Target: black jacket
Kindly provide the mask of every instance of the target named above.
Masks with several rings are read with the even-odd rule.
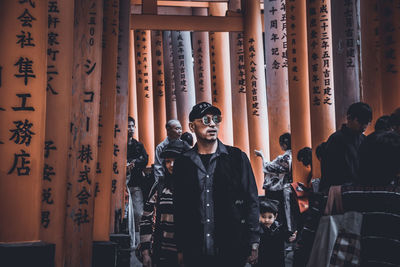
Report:
[[[141,180],[142,177],[143,179],[142,171],[145,169],[148,162],[148,155],[142,143],[141,143],[135,139],[134,138],[130,144],[128,142],[127,151],[127,162],[129,163],[133,161],[135,162],[135,166],[131,172],[126,174],[130,175],[130,179],[128,185],[130,187],[135,187],[140,186]]]
[[[361,135],[353,133],[344,123],[341,129],[332,134],[327,141],[326,153],[322,159],[321,163],[322,177],[320,184],[320,191],[327,191],[330,186],[347,184],[356,182],[358,178],[359,158],[359,150],[360,146],[365,139],[365,135],[361,134]]]
[[[232,262],[243,260],[250,251],[250,244],[259,242],[259,212],[257,188],[251,166],[246,154],[236,147],[225,146],[220,141],[217,146],[226,148],[229,153],[222,153],[217,160],[217,164],[214,172],[213,189],[215,229],[215,246],[219,255]],[[175,161],[173,177],[174,181],[174,196],[175,212],[174,216],[176,228],[176,239],[178,250],[183,252],[185,263],[189,261],[193,262],[201,256],[203,245],[203,226],[200,219],[200,191],[197,166],[193,160],[197,155],[197,146],[185,153]]]

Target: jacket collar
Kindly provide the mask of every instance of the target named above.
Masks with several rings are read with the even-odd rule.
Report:
[[[196,142],[196,145],[191,149],[182,154],[185,158],[186,157],[190,158],[193,163],[204,172],[206,172],[206,171],[200,158],[198,151],[198,146]],[[211,158],[210,161],[218,157],[223,154],[228,154],[228,151],[225,145],[218,139],[218,141],[217,139],[218,145],[216,151]]]

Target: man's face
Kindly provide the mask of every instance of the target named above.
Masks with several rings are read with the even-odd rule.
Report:
[[[171,175],[173,171],[174,161],[176,159],[172,158],[165,158],[164,160],[165,166],[167,170]]]
[[[220,123],[215,123],[214,118],[212,117],[216,115],[206,114],[206,116],[209,117],[205,120],[209,122],[209,125],[205,125],[202,118],[196,119],[192,122],[189,125],[190,129],[194,132],[198,140],[201,140],[209,142],[214,142],[216,141],[218,137],[219,127]]]
[[[264,226],[268,228],[273,224],[276,219],[277,216],[270,212],[264,212],[266,213],[261,213],[259,218],[259,222],[264,225]]]
[[[135,129],[135,125],[133,121],[129,121],[128,124],[128,137],[131,138],[133,137]]]
[[[176,121],[174,122],[173,122],[167,132],[167,134],[169,138],[174,140],[180,138],[180,137],[182,134],[182,127],[180,123],[181,122]]]
[[[364,133],[367,127],[369,126],[370,122],[366,123],[360,123],[357,118],[352,118],[348,117],[347,120],[347,127],[354,131],[355,132],[359,134],[360,134]]]

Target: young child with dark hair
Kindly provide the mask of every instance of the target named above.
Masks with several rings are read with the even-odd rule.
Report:
[[[285,265],[284,253],[285,247],[285,241],[292,242],[296,239],[297,231],[293,233],[288,233],[276,220],[278,213],[278,201],[272,200],[264,200],[260,202],[260,215],[259,219],[260,225],[260,243],[259,248],[258,263],[252,266],[259,267],[271,266],[276,267],[284,267]]]

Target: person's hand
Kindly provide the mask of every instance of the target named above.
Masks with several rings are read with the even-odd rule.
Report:
[[[183,253],[182,252],[178,252],[178,256],[177,254],[178,260],[178,266],[180,267],[184,267]]]
[[[251,265],[257,264],[258,258],[258,248],[254,249],[252,249],[251,252],[250,256],[248,258],[248,263],[253,264]]]
[[[263,153],[262,150],[254,150],[256,156],[263,157]]]
[[[132,171],[135,166],[135,162],[133,161],[127,164],[127,169],[129,172]]]
[[[152,267],[152,262],[149,251],[148,249],[147,249],[142,252],[143,258],[143,267]]]
[[[295,231],[289,238],[289,242],[292,242],[296,240],[297,235],[297,231]]]

